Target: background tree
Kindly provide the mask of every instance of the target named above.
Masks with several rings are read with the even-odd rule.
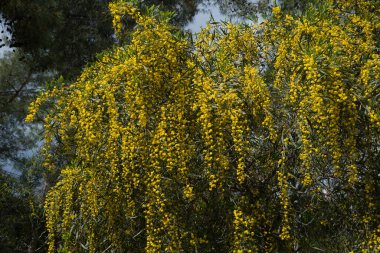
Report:
[[[41,208],[37,205],[42,201],[36,198],[40,195],[34,195],[35,188],[34,181],[29,179],[31,177],[23,176],[20,178],[8,174],[4,171],[0,169],[0,187],[1,191],[0,198],[0,215],[1,219],[0,224],[0,251],[5,252],[46,252],[46,247],[45,243],[46,237],[45,223]]]
[[[10,47],[13,51],[9,52],[0,59],[0,163],[3,186],[9,185],[10,191],[1,191],[1,197],[5,200],[1,204],[2,215],[0,227],[5,228],[0,232],[1,242],[1,251],[9,252],[46,251],[44,245],[46,233],[43,233],[44,222],[42,201],[44,192],[44,186],[41,166],[35,158],[31,159],[41,144],[41,130],[38,123],[34,125],[28,125],[24,123],[28,104],[34,99],[45,83],[59,75],[63,75],[69,80],[77,75],[88,60],[94,58],[96,53],[108,47],[113,43],[111,23],[105,2],[102,9],[99,3],[91,1],[75,3],[68,1],[2,1],[0,5],[0,11],[4,16],[2,34],[12,33],[2,37],[1,45]],[[10,174],[14,177],[4,176]]]

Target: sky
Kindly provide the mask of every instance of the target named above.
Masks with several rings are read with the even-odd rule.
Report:
[[[201,1],[198,5],[198,10],[199,10],[190,23],[185,26],[185,29],[189,30],[194,33],[199,33],[207,24],[211,17],[217,22],[225,21],[240,22],[244,22],[250,24],[253,22],[243,18],[231,18],[221,13],[219,5],[212,1]],[[262,15],[258,15],[258,21],[259,23],[263,21]],[[247,2],[254,3],[252,4],[257,4],[258,0],[248,0]],[[273,0],[269,2],[273,5]]]
[[[4,57],[4,55],[6,52],[10,52],[13,50],[6,44],[10,44],[8,43],[11,38],[11,34],[6,30],[5,21],[6,21],[0,12],[0,46],[3,45],[5,46],[0,47],[0,58]]]

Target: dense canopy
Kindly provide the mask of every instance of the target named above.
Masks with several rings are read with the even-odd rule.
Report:
[[[54,104],[45,117],[45,166],[52,172],[60,172],[59,182],[49,191],[45,202],[50,251],[75,252],[256,252],[376,252],[380,250],[379,151],[380,118],[379,93],[380,61],[379,55],[380,35],[380,5],[378,1],[327,1],[309,8],[303,16],[285,15],[278,6],[273,8],[273,18],[260,24],[247,25],[226,23],[211,23],[193,39],[170,25],[166,17],[154,15],[143,15],[130,4],[122,2],[110,4],[115,30],[120,37],[123,33],[122,17],[129,14],[137,23],[129,44],[115,47],[98,58],[97,62],[86,68],[75,83],[45,92],[32,105],[27,119],[31,121],[42,105],[49,101]]]

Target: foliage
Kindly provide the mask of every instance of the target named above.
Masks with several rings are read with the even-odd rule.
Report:
[[[42,206],[37,205],[42,201],[38,201],[28,187],[26,187],[29,183],[23,182],[27,178],[17,179],[0,170],[0,188],[1,192],[0,197],[0,252],[47,252],[44,244],[46,233],[44,236],[44,221],[39,217],[42,217]]]
[[[61,173],[59,182],[49,191],[45,203],[50,251],[73,252],[162,252],[313,252],[319,250],[331,252],[376,252],[380,250],[379,239],[379,175],[378,171],[380,120],[379,94],[380,60],[379,55],[380,7],[377,1],[327,1],[309,8],[304,16],[296,18],[283,13],[279,7],[273,7],[273,18],[259,25],[211,24],[200,32],[194,41],[179,32],[164,19],[144,15],[128,4],[120,2],[110,5],[116,31],[122,30],[121,21],[126,12],[137,22],[130,44],[116,47],[100,56],[97,62],[86,68],[76,82],[68,86],[46,92],[33,103],[27,120],[32,121],[41,105],[47,101],[54,101],[55,105],[45,119],[45,166],[51,171]]]

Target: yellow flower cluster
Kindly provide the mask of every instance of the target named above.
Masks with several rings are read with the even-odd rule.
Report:
[[[374,161],[378,147],[380,124],[378,90],[380,74],[380,58],[376,49],[375,32],[379,25],[369,25],[380,18],[361,7],[356,12],[339,10],[357,8],[356,1],[345,1],[326,8],[325,18],[297,18],[282,14],[279,7],[273,8],[274,19],[251,26],[224,23],[210,24],[197,35],[194,43],[167,22],[143,14],[126,2],[110,3],[116,33],[123,32],[122,15],[130,15],[137,23],[129,45],[119,46],[102,54],[94,64],[86,68],[76,82],[66,87],[45,93],[31,105],[28,121],[32,121],[44,102],[51,99],[56,105],[44,118],[45,140],[43,151],[46,167],[52,172],[60,172],[60,180],[48,193],[45,204],[47,220],[49,252],[59,250],[73,252],[83,248],[91,252],[113,251],[160,252],[208,251],[233,252],[272,252],[292,247],[304,239],[293,226],[304,226],[302,214],[307,216],[315,203],[330,203],[330,187],[336,187],[339,196],[355,196],[350,205],[358,214],[356,220],[369,235],[360,249],[378,247],[376,186]],[[317,222],[316,226],[328,227],[330,222]],[[362,197],[366,208],[357,205]],[[297,211],[300,217],[292,217]]]
[[[282,225],[279,236],[282,240],[290,240],[291,238],[290,231],[290,227],[289,218],[290,220],[289,213],[289,205],[288,192],[287,176],[282,173],[283,172],[277,171],[277,176],[278,186],[280,190],[280,194],[279,199],[280,197],[280,203],[282,207]]]
[[[255,224],[255,219],[252,215],[244,214],[242,210],[239,208],[234,210],[233,215],[234,213],[234,222],[233,220],[234,227],[234,243],[232,252],[237,253],[247,252],[248,253],[256,252],[259,250],[255,244],[254,238],[255,234],[254,232]]]

